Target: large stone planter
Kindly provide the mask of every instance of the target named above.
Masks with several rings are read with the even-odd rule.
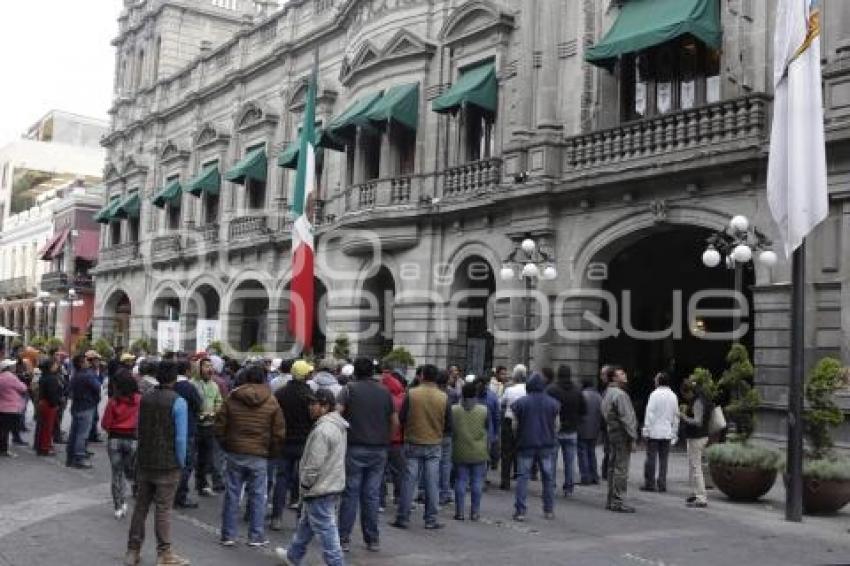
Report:
[[[829,514],[834,514],[850,502],[850,480],[825,480],[803,475],[803,505],[805,513],[814,515]]]
[[[751,502],[756,501],[770,491],[776,479],[777,473],[776,469],[767,469],[752,467],[734,466],[717,463],[711,463],[709,467],[711,476],[717,488],[733,501]]]

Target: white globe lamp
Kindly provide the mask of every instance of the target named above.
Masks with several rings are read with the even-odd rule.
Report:
[[[500,277],[502,281],[507,281],[512,280],[515,276],[514,271],[511,267],[506,265],[501,268],[500,273]]]
[[[765,250],[760,253],[759,258],[760,263],[767,267],[771,267],[775,266],[778,261],[778,257],[776,253],[771,250]]]
[[[733,230],[737,232],[744,232],[748,230],[749,226],[749,221],[747,217],[743,215],[736,215],[730,220],[730,225]]]
[[[523,277],[530,278],[534,278],[538,276],[540,271],[538,267],[535,263],[526,263],[523,268],[522,273]]]
[[[712,246],[705,250],[702,256],[702,261],[705,266],[709,268],[713,268],[719,265],[721,259],[721,255],[719,251]]]
[[[526,254],[530,254],[534,252],[536,248],[536,243],[531,238],[527,238],[522,241],[521,246],[522,249]]]
[[[543,270],[542,275],[542,279],[550,281],[556,279],[557,275],[557,269],[552,265],[547,265]]]
[[[738,263],[742,263],[743,264],[749,262],[752,258],[752,249],[745,244],[739,244],[733,249],[732,254],[733,259]]]

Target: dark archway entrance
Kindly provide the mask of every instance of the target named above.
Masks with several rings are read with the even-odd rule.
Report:
[[[368,308],[367,314],[361,317],[361,324],[364,331],[368,329],[375,331],[363,339],[359,345],[359,355],[380,359],[394,347],[394,305],[396,290],[394,278],[387,267],[381,266],[379,270],[365,281],[363,285],[363,295],[360,303]]]
[[[495,293],[495,279],[493,269],[487,260],[479,256],[471,256],[462,262],[454,275],[450,305],[456,308],[457,312],[448,314],[456,322],[454,336],[449,336],[448,363],[457,365],[468,374],[482,375],[493,366],[493,334],[490,325],[493,319],[492,313],[487,311],[493,303],[489,300]]]
[[[697,318],[697,325],[689,323],[688,303],[694,293],[704,290],[734,290],[734,270],[719,267],[711,269],[704,266],[701,259],[710,231],[696,227],[674,226],[655,231],[635,241],[615,255],[608,264],[607,278],[603,286],[617,300],[619,336],[600,342],[600,364],[613,363],[623,365],[630,377],[630,392],[640,415],[652,387],[652,378],[657,371],[669,371],[675,391],[696,367],[705,367],[718,377],[726,367],[725,358],[732,340],[707,340],[701,334],[731,331],[733,318]],[[750,289],[755,279],[751,266],[744,269],[742,291],[747,300],[749,311],[740,320],[749,324],[750,329],[740,341],[752,352],[753,343],[752,296]],[[648,339],[634,336],[625,330],[626,316],[630,316],[631,327],[640,331],[664,331],[674,324],[674,302],[682,308],[677,336],[670,333],[665,337]],[[705,309],[729,309],[735,305],[733,299],[714,298],[701,301],[699,307]],[[630,313],[623,312],[627,303],[625,296],[631,293]],[[602,316],[605,321],[610,319],[607,306],[603,303]]]

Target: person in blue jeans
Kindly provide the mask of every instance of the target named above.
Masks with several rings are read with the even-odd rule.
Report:
[[[601,408],[602,398],[596,386],[594,377],[589,376],[582,379],[582,394],[585,404],[585,412],[580,419],[577,427],[578,437],[578,461],[581,485],[599,484],[599,471],[597,463],[596,448],[602,425]]]
[[[422,384],[409,390],[403,403],[399,417],[404,429],[406,467],[396,519],[389,525],[407,530],[415,491],[419,483],[420,468],[424,472],[426,501],[424,518],[426,529],[439,529],[444,526],[437,521],[438,505],[438,480],[443,438],[451,433],[451,406],[447,394],[439,389],[436,382],[438,370],[434,365],[424,365],[421,371]]]
[[[269,387],[265,382],[265,373],[262,367],[253,364],[244,373],[244,384],[233,390],[216,415],[215,424],[215,435],[225,451],[225,496],[222,514],[221,541],[222,546],[235,546],[239,505],[243,487],[248,498],[247,506],[250,521],[248,546],[267,546],[264,527],[267,493],[267,461],[270,456],[278,453],[284,437],[284,422],[282,412]]]
[[[515,499],[515,511],[513,519],[517,521],[525,521],[527,512],[526,504],[528,484],[532,466],[536,458],[539,462],[543,491],[543,510],[545,519],[554,519],[555,458],[557,442],[556,433],[560,410],[560,403],[554,398],[544,392],[545,380],[539,373],[535,373],[528,381],[526,387],[527,395],[514,402],[510,407],[515,417],[513,423],[517,443],[518,475]]]
[[[462,404],[452,407],[453,461],[457,476],[455,482],[455,520],[464,520],[465,497],[468,485],[471,491],[470,520],[475,521],[479,520],[481,498],[489,454],[487,425],[489,418],[487,406],[480,404],[478,398],[480,385],[476,383],[466,383],[462,390]]]
[[[66,463],[67,467],[84,468],[91,468],[87,447],[89,435],[101,397],[101,383],[96,372],[93,368],[100,362],[100,355],[95,351],[91,350],[82,355],[78,355],[73,358],[74,373],[70,383],[71,411],[72,421],[66,451]]]
[[[300,462],[299,471],[303,509],[289,549],[278,547],[275,552],[279,560],[287,566],[299,566],[307,553],[307,547],[315,535],[319,539],[325,564],[332,566],[345,566],[336,520],[336,510],[340,495],[346,486],[345,469],[346,440],[348,423],[338,413],[333,411],[335,400],[330,390],[320,389],[309,396],[309,411],[316,424],[307,438],[304,453]]]
[[[565,478],[564,477],[563,492],[565,497],[572,496],[575,483],[575,472],[579,421],[586,411],[586,404],[581,391],[573,384],[570,365],[560,365],[557,370],[556,381],[547,387],[546,392],[560,403],[559,421],[560,425],[557,435],[557,440],[562,452]]]
[[[361,528],[367,549],[374,552],[379,550],[378,512],[381,488],[384,477],[391,438],[398,425],[398,419],[390,392],[374,377],[374,364],[369,358],[359,358],[354,361],[354,380],[341,389],[337,401],[337,410],[349,424],[345,469],[346,484],[339,512],[339,526],[340,540],[343,551],[350,551],[350,538],[359,505],[360,509]]]

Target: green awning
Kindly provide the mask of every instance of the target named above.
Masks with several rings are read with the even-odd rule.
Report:
[[[354,135],[354,130],[356,126],[369,126],[369,121],[367,115],[382,97],[382,91],[377,91],[354,101],[345,111],[330,122],[327,129],[334,137],[347,141],[353,139]]]
[[[411,129],[416,130],[418,126],[419,94],[419,82],[395,86],[386,91],[381,99],[376,102],[366,116],[370,120],[377,122],[384,122],[395,121]]]
[[[445,92],[433,101],[432,107],[435,112],[442,113],[454,112],[464,104],[472,105],[492,113],[496,111],[498,99],[498,87],[494,64],[488,63],[468,70],[462,73],[454,84]]]
[[[722,30],[720,20],[719,0],[628,0],[622,7],[616,21],[601,41],[586,51],[585,60],[597,66],[611,67],[618,57],[658,45],[688,34],[694,36],[711,48],[718,49],[721,45]]]
[[[113,195],[105,206],[98,211],[93,217],[96,222],[106,224],[113,220],[115,210],[120,204],[122,200],[119,195]]]
[[[316,134],[316,146],[319,148],[323,148],[341,152],[345,150],[345,142],[335,136],[325,129],[319,129]]]
[[[140,215],[141,203],[141,199],[138,191],[134,191],[124,198],[121,202],[115,209],[113,214],[113,218],[138,218]]]
[[[264,148],[259,148],[251,151],[238,163],[225,173],[225,179],[238,184],[245,184],[248,179],[265,182],[267,177],[267,156]]]
[[[168,203],[174,203],[178,201],[182,195],[182,186],[178,180],[173,180],[153,197],[152,202],[154,205],[160,208],[164,207]]]
[[[277,162],[278,166],[291,169],[297,169],[298,163],[298,159],[300,148],[300,138],[287,145],[285,149],[279,154]],[[314,144],[316,148],[315,157],[317,162],[323,158],[323,148],[320,144],[322,140],[323,132],[321,129],[316,129]]]
[[[186,189],[188,193],[194,196],[199,196],[203,193],[207,193],[213,195],[219,194],[220,190],[221,178],[218,167],[218,163],[214,162],[204,167],[197,177],[189,181]]]

